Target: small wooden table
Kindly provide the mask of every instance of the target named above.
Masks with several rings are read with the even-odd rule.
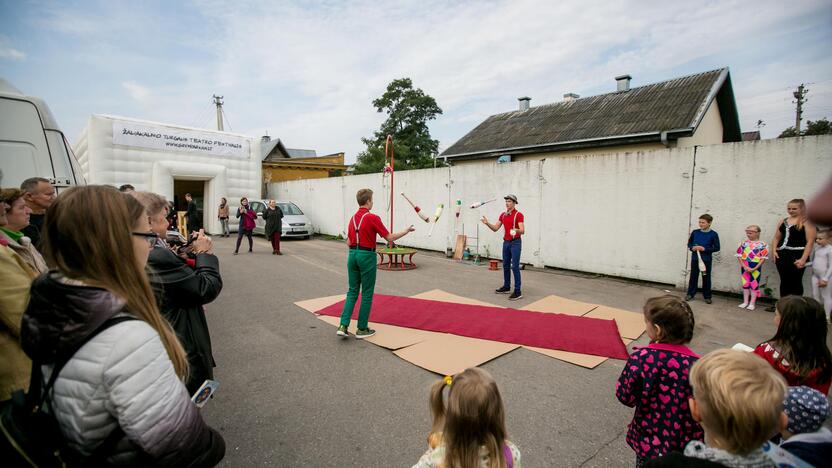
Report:
[[[392,271],[398,271],[409,270],[417,268],[412,259],[418,250],[412,248],[394,247],[393,248],[385,247],[376,250],[379,257],[378,269]]]

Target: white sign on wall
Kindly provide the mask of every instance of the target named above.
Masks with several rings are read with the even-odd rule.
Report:
[[[165,127],[144,125],[126,122],[117,122],[113,121],[113,144],[127,146],[161,150],[171,152],[185,152],[209,155],[242,158],[250,158],[250,142],[244,138],[226,135]]]

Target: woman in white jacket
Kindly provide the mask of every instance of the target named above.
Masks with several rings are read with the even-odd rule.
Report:
[[[68,188],[52,205],[45,218],[42,244],[49,263],[57,268],[33,282],[30,302],[23,319],[21,339],[24,350],[33,361],[42,365],[44,384],[49,378],[54,363],[66,358],[87,335],[113,317],[127,315],[137,318],[112,325],[82,346],[64,366],[55,382],[51,397],[47,398],[48,408],[54,413],[69,447],[83,459],[95,455],[97,465],[103,458],[109,466],[214,466],[224,457],[225,445],[221,436],[205,424],[182,382],[188,372],[186,355],[171,328],[160,315],[143,268],[156,235],[151,233],[144,207],[133,198],[104,185]]]

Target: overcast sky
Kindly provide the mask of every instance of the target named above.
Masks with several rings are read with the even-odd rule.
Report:
[[[26,93],[44,98],[73,144],[93,113],[102,113],[198,127],[216,128],[211,94],[224,95],[226,116],[233,132],[278,137],[289,147],[315,149],[319,155],[344,151],[351,163],[362,148],[361,137],[372,135],[384,117],[370,105],[392,79],[407,77],[435,99],[444,112],[429,127],[444,150],[490,115],[516,109],[518,96],[531,96],[533,106],[559,101],[567,91],[589,96],[615,90],[614,75],[632,74],[632,87],[729,66],[743,131],[755,130],[758,119],[764,121],[763,138],[770,138],[794,123],[793,90],[802,82],[809,86],[804,119],[832,118],[832,4],[829,0],[685,1],[432,1],[354,1],[220,2],[30,1],[0,0],[0,74]]]

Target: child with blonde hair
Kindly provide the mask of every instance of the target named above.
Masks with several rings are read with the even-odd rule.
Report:
[[[477,368],[470,368],[455,376],[448,376],[436,382],[431,388],[430,405],[433,422],[431,432],[428,437],[429,448],[413,468],[478,468],[482,467],[497,468],[520,468],[520,452],[514,444],[507,440],[504,405],[496,383],[487,371]],[[443,394],[448,387],[447,400]]]
[[[749,225],[745,230],[747,238],[739,245],[736,255],[741,268],[741,281],[743,292],[743,301],[738,307],[750,310],[755,310],[755,305],[757,298],[761,296],[759,279],[761,272],[762,265],[768,257],[768,245],[760,239],[761,228],[756,225]]]
[[[788,418],[783,409],[783,401],[787,386],[785,380],[763,361],[747,352],[725,349],[720,349],[704,355],[691,369],[690,382],[693,389],[693,396],[690,400],[690,410],[693,417],[704,428],[704,442],[692,441],[685,447],[683,455],[677,452],[654,460],[646,466],[652,467],[679,466],[714,466],[772,468],[781,466],[806,467],[810,465],[767,441],[777,432],[787,427]]]
[[[649,460],[683,448],[690,440],[701,440],[703,434],[701,428],[691,416],[688,405],[691,390],[688,378],[691,367],[700,357],[686,346],[692,338],[695,322],[691,307],[679,297],[667,295],[649,299],[644,305],[644,319],[650,344],[641,348],[635,348],[621,372],[616,388],[616,396],[624,405],[635,408],[633,419],[629,426],[626,440],[637,456],[636,466],[642,466]]]

